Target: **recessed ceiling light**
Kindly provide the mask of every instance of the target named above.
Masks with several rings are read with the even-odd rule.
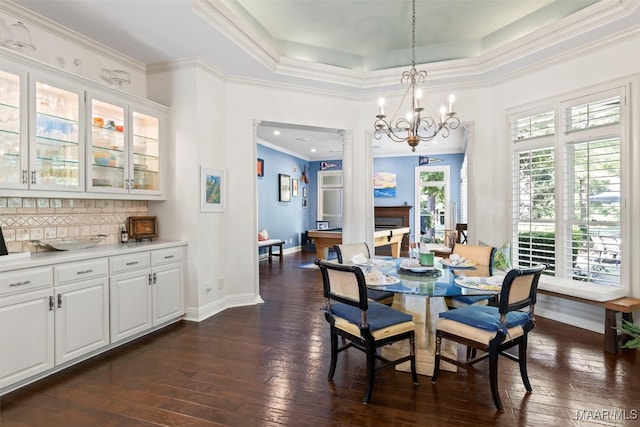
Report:
[[[273,133],[273,135],[277,135],[276,136],[280,135],[280,131],[278,130],[274,130]]]
[[[315,148],[311,148],[311,150],[310,151],[314,153],[317,151]]]

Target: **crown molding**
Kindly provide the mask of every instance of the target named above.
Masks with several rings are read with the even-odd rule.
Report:
[[[0,9],[11,15],[32,25],[36,26],[42,30],[72,44],[105,57],[121,64],[129,69],[142,74],[146,74],[146,68],[144,64],[115,50],[88,38],[81,34],[60,25],[49,19],[24,8],[8,0],[4,0],[0,2]]]

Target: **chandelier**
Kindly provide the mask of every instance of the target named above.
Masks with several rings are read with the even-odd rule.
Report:
[[[444,138],[448,137],[452,129],[458,128],[460,124],[453,107],[455,100],[454,94],[450,95],[448,108],[442,105],[438,111],[427,103],[423,103],[421,85],[426,80],[427,72],[423,70],[417,71],[415,67],[415,0],[413,0],[412,27],[412,65],[411,69],[402,73],[401,83],[409,85],[398,107],[391,118],[387,121],[384,112],[384,98],[380,98],[379,102],[377,118],[374,124],[375,129],[374,136],[378,141],[384,135],[396,142],[407,142],[414,153],[420,141],[429,142],[439,135]],[[407,109],[407,115],[396,119],[396,115],[405,103],[410,92],[410,103]]]

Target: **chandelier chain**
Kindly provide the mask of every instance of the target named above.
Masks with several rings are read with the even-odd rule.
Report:
[[[413,6],[412,13],[412,67],[415,68],[415,62],[416,64],[415,55],[415,0],[412,0],[412,8]]]

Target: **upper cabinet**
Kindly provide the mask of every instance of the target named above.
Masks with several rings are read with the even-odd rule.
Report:
[[[90,147],[88,151],[87,163],[90,167],[87,182],[88,191],[102,192],[139,193],[159,194],[160,188],[159,174],[160,158],[159,144],[160,132],[160,119],[158,111],[149,111],[136,104],[125,104],[105,95],[89,94],[87,103],[91,109],[90,125],[91,131],[89,135]]]
[[[27,108],[24,108],[26,97],[26,73],[0,71],[0,186],[7,188],[27,188],[27,178],[28,158],[24,155],[27,153],[26,138],[27,131],[26,126],[26,114]]]
[[[33,67],[18,64],[4,63],[0,67],[0,190],[29,190],[35,197],[47,197],[52,190],[51,196],[65,196],[60,192],[69,192],[68,197],[77,197],[76,192],[91,193],[98,197],[161,199],[162,131],[166,114],[166,107],[101,86],[77,76],[64,74],[58,70],[43,70],[43,66]],[[15,191],[16,196],[25,194]]]
[[[29,165],[28,180],[30,189],[72,191],[84,191],[84,170],[82,161],[84,149],[82,142],[84,94],[82,88],[75,87],[65,82],[42,75],[30,75],[29,116]]]

